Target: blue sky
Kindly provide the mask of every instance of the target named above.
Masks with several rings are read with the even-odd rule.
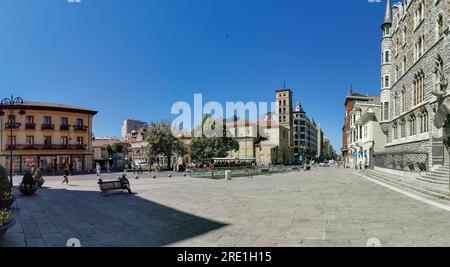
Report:
[[[97,136],[119,135],[121,123],[127,116],[148,121],[174,118],[170,114],[173,103],[180,101],[193,102],[193,93],[202,93],[205,101],[274,101],[274,90],[282,88],[284,79],[294,93],[294,101],[300,100],[309,115],[319,121],[336,149],[341,146],[341,131],[345,114],[343,104],[350,85],[364,93],[379,94],[380,28],[386,3],[371,3],[367,0],[325,1],[283,0],[83,0],[79,3],[71,3],[67,0],[0,0],[0,86],[1,98],[12,94],[21,96],[26,100],[62,103],[96,109],[100,113],[95,117],[94,131]]]

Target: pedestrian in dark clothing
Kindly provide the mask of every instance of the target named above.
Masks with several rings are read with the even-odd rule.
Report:
[[[63,179],[64,177],[62,184],[66,183],[69,184],[69,168],[67,165],[64,170],[64,174]]]
[[[129,180],[127,179],[126,174],[123,174],[120,178],[120,182],[123,187],[125,187],[129,194],[136,194],[134,193],[133,193],[131,189]]]

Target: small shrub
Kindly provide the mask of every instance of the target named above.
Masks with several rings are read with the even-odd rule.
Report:
[[[10,215],[9,211],[5,210],[0,210],[0,227],[9,223],[10,221]]]
[[[5,168],[4,167],[0,165],[0,198],[9,198],[12,196],[11,191],[11,185],[6,174]]]
[[[24,176],[21,184],[20,185],[20,189],[23,190],[30,190],[36,188],[36,182],[34,178],[30,172],[26,172],[25,176]]]

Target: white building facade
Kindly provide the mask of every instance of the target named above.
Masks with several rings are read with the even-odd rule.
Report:
[[[381,115],[381,105],[378,103],[369,103],[357,102],[349,115],[351,116],[350,129],[348,139],[350,142],[350,148],[352,156],[350,159],[350,167],[361,169],[364,168],[374,168],[375,166],[373,158],[375,151],[382,151],[386,143],[386,138],[379,123]]]

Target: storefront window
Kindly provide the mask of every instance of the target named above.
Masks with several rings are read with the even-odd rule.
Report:
[[[37,156],[22,156],[22,168],[23,172],[32,172],[38,165],[38,161]]]
[[[83,162],[84,158],[85,157],[81,156],[74,155],[72,159],[72,170],[75,172],[82,172],[83,170],[84,160]]]
[[[44,172],[48,174],[51,173],[55,173],[56,171],[57,160],[56,156],[41,156],[40,159],[40,166]]]
[[[58,171],[62,171],[64,170],[66,166],[70,166],[70,156],[68,155],[61,155],[59,156],[58,157]]]
[[[12,159],[13,159],[12,164],[13,164],[12,169],[14,174],[16,175],[21,174],[20,165],[20,157],[16,156],[13,156]],[[6,158],[6,164],[5,168],[7,172],[8,176],[9,175],[10,169],[10,158],[8,155]]]

